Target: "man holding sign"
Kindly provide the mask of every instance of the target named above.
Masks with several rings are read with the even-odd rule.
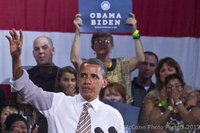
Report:
[[[94,33],[92,37],[92,44],[91,46],[93,50],[94,50],[96,54],[96,58],[100,60],[106,65],[107,69],[107,74],[109,82],[117,82],[123,85],[126,89],[127,104],[133,101],[131,94],[131,72],[135,70],[137,66],[140,62],[144,61],[144,54],[142,44],[140,39],[139,32],[137,29],[137,20],[135,19],[135,15],[132,13],[130,13],[131,17],[126,20],[126,24],[131,25],[132,25],[133,34],[132,35],[135,43],[136,57],[124,58],[117,58],[111,59],[110,56],[110,52],[113,48],[114,47],[112,34],[108,33]],[[85,59],[81,59],[79,56],[80,48],[79,44],[80,36],[79,27],[83,25],[81,17],[81,15],[76,13],[74,23],[76,30],[75,36],[71,51],[71,61],[77,70],[79,70],[80,66]]]

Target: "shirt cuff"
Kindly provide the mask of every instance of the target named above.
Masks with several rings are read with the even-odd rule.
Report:
[[[26,70],[23,69],[23,74],[19,79],[15,80],[11,79],[9,80],[11,87],[11,92],[15,92],[19,91],[24,87],[26,83],[29,79],[29,76]]]

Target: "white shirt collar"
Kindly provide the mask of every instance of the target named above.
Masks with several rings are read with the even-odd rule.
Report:
[[[90,102],[89,102],[92,106],[92,109],[96,112],[97,112],[99,105],[100,101],[98,100],[98,96],[97,98]],[[83,104],[87,103],[87,101],[80,95],[82,94],[80,94],[76,96],[76,100],[79,106],[83,106]]]

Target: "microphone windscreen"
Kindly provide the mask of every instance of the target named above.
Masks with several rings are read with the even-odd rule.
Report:
[[[109,126],[108,132],[111,133],[118,133],[114,127],[112,125],[110,128]]]
[[[102,129],[100,127],[96,127],[94,130],[95,133],[104,133]]]

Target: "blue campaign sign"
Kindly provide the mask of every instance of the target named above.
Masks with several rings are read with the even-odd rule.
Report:
[[[140,108],[138,107],[133,106],[121,103],[115,102],[108,100],[105,99],[105,104],[108,104],[118,110],[121,114],[124,120],[125,128],[125,133],[135,133],[135,132],[137,128],[137,124]]]
[[[85,0],[79,0],[79,14],[81,14],[81,18],[83,21],[83,26],[80,27],[80,32],[101,32],[120,33],[132,33],[132,26],[130,25],[126,25],[125,23],[127,19],[131,17],[128,13],[132,12],[132,0]]]

